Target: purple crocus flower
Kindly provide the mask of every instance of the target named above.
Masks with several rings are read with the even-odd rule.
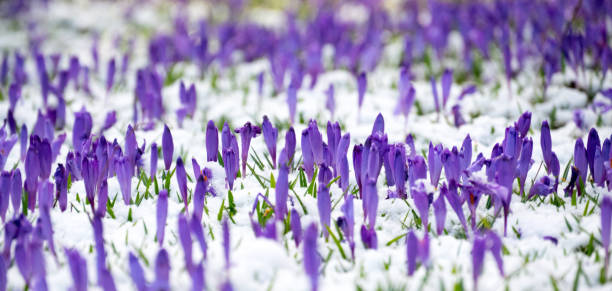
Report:
[[[165,230],[168,208],[168,193],[165,189],[161,189],[159,193],[158,198],[156,209],[156,223],[157,225],[156,238],[160,246],[163,245]]]
[[[219,143],[218,138],[218,130],[213,121],[209,120],[207,124],[206,135],[206,145],[207,157],[207,161],[212,161],[216,162],[218,158],[218,147]]]
[[[372,136],[373,135],[377,133],[382,135],[383,133],[384,135],[384,118],[382,114],[383,113],[379,113],[376,118],[373,124],[372,132]]]
[[[296,245],[297,248],[302,240],[303,233],[302,232],[302,228],[300,216],[296,209],[294,207],[291,211],[290,218],[290,225],[293,238]]]
[[[144,273],[144,272],[137,257],[131,252],[129,254],[129,263],[130,275],[135,286],[138,291],[148,291],[146,279]]]
[[[152,284],[151,289],[156,290],[170,290],[169,276],[170,270],[170,261],[168,253],[165,249],[161,248],[158,253],[155,260],[155,279]]]
[[[5,223],[5,216],[9,206],[9,198],[11,189],[12,179],[12,172],[2,171],[0,174],[0,216]]]
[[[293,127],[290,127],[288,131],[286,132],[285,137],[285,145],[284,149],[286,150],[287,158],[287,162],[292,163],[295,152],[296,146],[296,136]]]
[[[403,199],[407,198],[405,186],[405,182],[407,177],[406,164],[406,158],[405,149],[403,145],[393,146],[389,153],[391,159],[393,164],[393,175],[394,183],[396,187],[396,196]]]
[[[319,233],[316,224],[312,223],[305,231],[304,238],[304,245],[303,252],[304,260],[303,260],[305,271],[310,280],[311,286],[311,290],[314,291],[318,290],[318,280],[319,272],[320,258],[317,249],[317,240]]]
[[[519,134],[520,138],[525,138],[530,128],[531,123],[531,119],[532,113],[528,111],[525,111],[519,118],[515,125]]]
[[[328,88],[325,92],[326,96],[326,107],[330,112],[330,119],[333,120],[336,106],[335,99],[334,95],[335,95],[334,85],[330,84]]]
[[[423,265],[427,266],[429,263],[429,239],[427,231],[422,240],[419,240],[414,232],[412,230],[408,232],[406,237],[407,263],[408,275],[412,277],[417,266],[417,262],[419,262]]]
[[[466,122],[463,117],[461,113],[461,108],[460,104],[455,104],[451,109],[453,115],[454,123],[455,127],[458,128],[465,124]]]
[[[595,128],[591,128],[588,135],[586,151],[588,166],[592,176],[593,174],[594,176],[594,163],[595,151],[596,147],[600,147],[601,145],[600,139],[597,131]]]
[[[310,120],[308,127],[308,136],[312,153],[314,160],[314,162],[318,165],[322,164],[324,161],[323,148],[324,144],[323,143],[322,136],[318,128],[316,120]]]
[[[527,199],[531,199],[533,196],[537,195],[542,196],[546,196],[549,194],[553,193],[555,190],[555,181],[549,177],[547,176],[542,176],[538,181],[533,184],[529,192]]]
[[[468,232],[467,224],[466,219],[463,212],[462,206],[465,201],[459,195],[457,191],[457,183],[453,180],[451,180],[448,185],[444,184],[441,187],[441,195],[444,195],[446,199],[455,212],[463,227],[466,233]]]
[[[230,267],[231,264],[230,259],[230,244],[231,246],[230,233],[229,226],[227,218],[223,220],[222,227],[222,241],[224,253],[225,263],[225,267],[226,271],[228,271]]]
[[[361,109],[365,95],[365,94],[367,87],[367,77],[365,72],[361,72],[357,77],[358,100],[358,105],[359,109]]]
[[[275,215],[278,220],[283,220],[287,213],[287,203],[289,187],[288,174],[289,169],[287,165],[281,164],[278,171],[278,176],[276,184],[275,201],[276,205],[275,206]]]
[[[435,187],[437,187],[439,180],[442,168],[442,161],[441,159],[443,148],[441,144],[434,146],[430,141],[429,148],[428,157],[428,161],[430,180],[431,184]]]
[[[185,210],[188,214],[188,196],[187,198],[188,193],[187,182],[187,178],[185,169],[184,164],[181,157],[178,157],[176,163],[176,172],[177,184],[178,184],[181,195],[181,199],[182,199],[185,205]]]
[[[349,244],[351,251],[352,258],[354,259],[354,251],[355,247],[354,234],[354,224],[355,226],[354,217],[353,196],[354,195],[350,194],[346,196],[345,201],[341,208],[343,214],[344,215],[337,219],[337,223],[338,227],[342,230]]]
[[[453,71],[450,69],[445,69],[443,73],[441,78],[442,92],[442,100],[443,100],[442,104],[443,108],[445,107],[447,102],[450,95],[450,91],[453,79]]]
[[[9,106],[10,110],[14,111],[15,108],[17,103],[21,97],[22,93],[22,89],[20,85],[16,83],[12,83],[9,88],[8,92],[9,100]]]
[[[541,129],[541,133],[540,142],[543,156],[547,169],[548,173],[550,173],[551,162],[552,156],[552,144],[550,130],[549,125],[547,121],[543,121],[542,124]]]
[[[98,195],[98,203],[96,209],[95,215],[102,217],[104,217],[106,214],[108,198],[108,183],[106,179],[104,179],[100,185]]]
[[[224,148],[222,157],[223,159],[227,182],[228,182],[229,190],[233,190],[233,186],[238,170],[239,165],[237,161],[237,154],[233,147],[229,147],[225,149]],[[233,141],[235,144],[235,137]]]
[[[22,180],[21,173],[20,169],[16,169],[12,172],[11,195],[11,204],[13,205],[14,215],[15,217],[19,212],[21,208],[22,186]],[[61,204],[61,199],[60,201],[60,206]]]
[[[88,283],[87,276],[87,263],[85,259],[81,256],[77,250],[73,249],[67,249],[66,247],[65,251],[69,267],[74,283],[73,287],[75,291],[86,291]]]
[[[178,223],[178,232],[179,240],[183,249],[186,269],[189,271],[191,270],[193,265],[192,254],[192,241],[191,234],[187,218],[184,214],[179,214]]]
[[[428,226],[429,206],[429,195],[426,190],[424,185],[421,181],[419,184],[413,187],[411,192],[414,203],[421,218],[422,223],[425,230],[427,230]]]
[[[432,88],[432,92],[434,99],[435,108],[438,113],[440,112],[440,107],[438,94],[436,81],[434,77],[435,76],[431,76],[430,81]]]
[[[129,205],[131,200],[131,187],[132,173],[129,162],[125,156],[115,159],[115,172],[121,189],[122,195],[125,205]]]
[[[204,202],[205,196],[207,189],[207,184],[204,179],[208,179],[203,175],[199,175],[197,179],[196,186],[192,196],[193,202],[194,216],[201,220],[202,216],[202,212],[204,207]],[[187,202],[186,204],[186,210],[187,208]]]
[[[597,145],[594,150],[593,167],[592,174],[594,181],[595,182],[597,186],[603,187],[606,179],[605,178],[606,174],[604,173],[606,172],[604,163],[604,159],[602,155],[602,152],[599,146]]]
[[[452,181],[459,182],[460,174],[460,166],[461,168],[459,157],[458,149],[454,146],[452,150],[444,149],[441,155],[441,160],[443,164],[446,177],[449,182]]]
[[[287,90],[287,102],[289,110],[290,124],[294,124],[295,120],[295,116],[297,108],[297,91],[298,89],[293,86],[289,86]]]
[[[576,181],[580,183],[586,184],[587,180],[588,162],[587,153],[581,138],[578,138],[575,143],[574,152],[574,166],[578,171],[578,173],[580,180]],[[581,188],[582,187],[578,187],[579,192]],[[578,193],[581,194],[583,193]]]
[[[200,291],[204,290],[205,285],[204,269],[203,265],[204,265],[201,261],[194,269],[190,274],[192,279],[192,291]]]
[[[520,157],[518,161],[517,171],[518,177],[520,181],[520,191],[521,195],[525,195],[524,187],[527,177],[528,172],[531,167],[533,162],[531,158],[532,155],[533,143],[530,137],[523,140],[523,142]]]
[[[347,154],[348,148],[350,144],[350,134],[346,133],[340,140],[337,147],[335,155],[336,170],[340,176],[339,183],[340,188],[346,193],[348,189],[349,183],[349,167],[348,163]]]
[[[241,149],[242,169],[242,175],[245,176],[246,174],[246,167],[250,145],[251,139],[262,133],[261,132],[261,128],[259,126],[253,125],[250,122],[246,122],[243,127],[234,130],[236,133],[240,133],[241,139],[241,143],[242,151]]]
[[[612,219],[612,199],[608,196],[604,196],[600,205],[601,209],[601,240],[605,253],[605,259],[604,274],[608,274],[607,273],[609,262],[609,252],[610,238]]]
[[[58,201],[60,209],[63,213],[67,207],[67,186],[68,174],[63,165],[63,164],[59,163],[57,167],[54,175],[54,179],[56,187],[56,200]]]
[[[376,231],[374,227],[367,228],[365,224],[361,226],[360,233],[360,234],[362,241],[363,244],[366,249],[377,249],[377,236]]]
[[[200,246],[201,251],[203,255],[203,260],[206,260],[207,256],[207,244],[204,235],[203,229],[199,218],[194,215],[191,219],[190,222],[190,228],[192,233],[196,238],[197,241]]]
[[[39,205],[40,217],[37,224],[40,224],[42,232],[42,238],[46,240],[53,256],[57,256],[56,255],[53,238],[53,234],[52,223],[51,219],[50,212],[53,202],[53,185],[50,181],[45,181],[40,183],[38,192],[39,194]]]
[[[319,213],[319,217],[324,236],[327,238],[329,237],[328,228],[330,227],[331,219],[331,199],[329,191],[325,185],[326,184],[321,184],[317,193],[317,204]]]
[[[104,123],[101,129],[100,130],[100,134],[109,129],[115,124],[117,120],[116,117],[116,111],[113,110],[113,111],[108,112],[105,118]]]
[[[164,125],[164,129],[162,137],[162,150],[165,168],[167,172],[170,168],[172,164],[174,148],[173,139],[172,135],[167,125]]]
[[[273,168],[276,168],[276,145],[278,134],[278,129],[273,126],[267,116],[263,117],[262,129],[264,140],[268,149],[270,155],[272,160],[272,164]]]
[[[446,195],[440,194],[436,200],[433,203],[434,214],[436,219],[436,231],[438,235],[441,235],[444,230],[446,217],[446,205],[444,197]]]
[[[486,233],[477,235],[474,238],[472,252],[473,277],[474,283],[474,289],[477,290],[477,284],[478,278],[483,269],[483,265],[486,252],[488,250],[491,252],[495,260],[501,275],[504,275],[503,267],[502,254],[502,243],[500,238],[494,232],[489,230]]]
[[[311,140],[309,137],[309,131],[310,130],[306,129],[302,131],[301,145],[302,151],[303,167],[304,171],[307,175],[309,180],[312,180],[314,173],[314,162],[315,162],[313,154],[313,150],[311,144]]]
[[[116,65],[115,60],[113,57],[108,63],[107,69],[106,84],[106,88],[107,94],[113,86],[115,77]]]
[[[94,206],[94,202],[95,196],[97,192],[97,185],[96,180],[99,176],[99,165],[98,161],[96,157],[84,157],[82,161],[82,169],[83,181],[85,186],[87,201],[89,202],[93,212],[95,207]],[[129,165],[126,165],[125,169],[121,169],[124,170],[129,171]],[[118,178],[121,185],[122,181],[121,180],[118,171]],[[130,194],[124,191],[124,199],[126,195]],[[130,175],[128,172],[126,175]]]
[[[400,76],[398,84],[399,97],[398,102],[396,106],[394,114],[403,114],[406,120],[415,100],[415,91],[414,87],[410,83],[410,71],[408,67],[402,67],[400,71]]]
[[[378,197],[376,185],[376,180],[369,178],[367,175],[364,187],[363,198],[364,217],[364,221],[367,220],[369,225],[369,229],[373,229],[375,225],[378,205]]]
[[[82,145],[89,137],[91,133],[92,127],[92,118],[90,114],[86,110],[84,106],[80,111],[75,113],[75,120],[73,130],[73,134],[72,138],[73,144],[73,148],[80,153]]]

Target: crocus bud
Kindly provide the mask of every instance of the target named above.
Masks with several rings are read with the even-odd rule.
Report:
[[[325,185],[321,184],[317,193],[317,204],[318,208],[321,227],[326,238],[330,235],[327,230],[330,226],[331,216],[331,199],[329,191]]]
[[[263,118],[262,129],[264,140],[268,149],[268,151],[271,157],[272,161],[273,168],[276,168],[276,145],[278,134],[278,130],[271,123],[268,117],[264,116]]]
[[[73,146],[74,150],[80,152],[81,150],[82,143],[86,141],[89,137],[91,133],[92,125],[92,118],[88,111],[83,107],[80,111],[75,113],[75,120],[73,130],[73,138],[72,136]]]
[[[136,287],[138,291],[146,291],[147,289],[147,284],[143,269],[142,268],[138,259],[131,251],[129,254],[129,263],[130,275],[134,284]]]
[[[121,157],[115,161],[115,170],[120,187],[122,192],[125,205],[129,205],[131,200],[131,181],[132,177],[130,168],[130,164],[126,157]]]
[[[165,125],[162,137],[162,150],[165,167],[165,169],[167,172],[170,168],[172,164],[174,147],[172,134],[167,126],[168,125]]]
[[[288,178],[288,172],[289,170],[287,165],[281,164],[279,167],[278,176],[276,184],[275,201],[276,205],[275,206],[275,215],[278,220],[282,220],[286,217],[287,211],[288,187],[289,183]]]
[[[367,79],[366,74],[365,72],[361,72],[357,77],[358,100],[358,107],[361,108],[364,100],[365,94],[367,87]]]
[[[304,265],[305,271],[310,280],[311,286],[311,290],[314,291],[318,290],[318,278],[319,272],[320,258],[317,249],[317,240],[319,233],[316,224],[312,223],[305,231],[304,238],[304,246],[303,250],[304,254]]]
[[[293,161],[294,153],[295,155],[296,143],[296,136],[293,127],[290,127],[288,131],[286,132],[285,137],[285,145],[284,149],[286,150],[287,158],[289,162]]]
[[[168,208],[168,192],[164,189],[159,192],[157,204],[156,209],[156,226],[157,224],[156,238],[160,246],[163,245],[165,230],[167,216]]]
[[[218,155],[218,130],[213,121],[209,120],[207,124],[206,135],[206,145],[207,157],[207,161],[217,161]]]
[[[293,238],[296,245],[297,248],[302,240],[302,235],[303,237],[302,231],[301,220],[299,214],[295,208],[291,210],[290,221],[290,225]]]

